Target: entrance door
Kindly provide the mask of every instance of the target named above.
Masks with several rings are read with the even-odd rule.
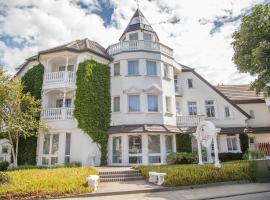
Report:
[[[118,137],[113,137],[112,140],[112,163],[115,164],[122,164],[122,141],[121,136],[116,136]]]

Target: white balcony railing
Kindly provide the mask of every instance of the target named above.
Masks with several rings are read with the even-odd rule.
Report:
[[[160,43],[156,42],[139,40],[134,40],[130,41],[123,41],[119,43],[114,44],[108,47],[108,54],[111,55],[125,51],[143,50],[154,51],[163,53],[172,57],[173,55],[173,50],[170,48]]]
[[[177,126],[184,127],[196,127],[199,123],[200,122],[205,120],[205,116],[203,115],[190,115],[186,116],[176,116]]]
[[[48,109],[43,109],[41,114],[41,118],[44,119],[54,120],[67,119],[73,119],[73,108],[46,108]]]
[[[57,71],[59,72],[54,72],[46,73],[44,78],[44,82],[45,84],[48,83],[54,83],[58,82],[57,83],[61,82],[66,83],[75,83],[75,72],[71,71]]]

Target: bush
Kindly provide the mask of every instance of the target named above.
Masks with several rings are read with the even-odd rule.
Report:
[[[263,151],[259,150],[249,150],[249,151],[245,153],[243,157],[245,157],[243,158],[247,160],[251,159],[252,160],[265,158],[265,153]]]
[[[177,152],[186,152],[190,153],[192,152],[192,148],[191,135],[187,134],[177,134],[176,137],[176,146]]]
[[[67,163],[66,162],[65,167],[81,167],[82,166],[81,162],[69,162],[71,163]]]
[[[185,165],[171,165],[149,166],[138,166],[137,168],[141,171],[143,176],[147,178],[150,171],[162,172],[168,174],[165,177],[164,186],[182,186],[202,184],[206,184],[220,182],[231,181],[248,180],[252,181],[254,179],[252,170],[251,161],[236,161],[234,162],[227,162],[221,165],[221,169],[216,169],[213,164],[197,165],[199,164]]]
[[[9,179],[8,175],[2,172],[0,172],[0,185],[5,183],[9,181]]]
[[[249,147],[249,139],[247,134],[246,134],[243,133],[239,135],[241,149],[242,153],[244,153],[248,151]]]
[[[172,153],[167,156],[167,163],[170,164],[191,164],[196,162],[197,160],[197,155],[192,153],[189,153],[183,152],[181,153]]]
[[[0,161],[0,171],[4,171],[8,169],[9,163],[10,162],[4,161]]]
[[[98,175],[98,171],[93,167],[81,167],[77,168],[63,168],[41,169],[13,170],[5,172],[9,177],[10,181],[5,184],[0,186],[0,199],[42,199],[52,197],[68,195],[77,194],[88,193],[93,191],[93,189],[86,186],[86,178],[90,175]]]
[[[243,157],[242,153],[233,153],[227,152],[229,153],[219,153],[219,159],[222,163],[223,162],[238,160],[242,160],[243,158]]]

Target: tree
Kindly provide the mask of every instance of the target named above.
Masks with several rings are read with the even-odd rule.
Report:
[[[14,167],[17,167],[18,149],[18,145],[20,136],[27,137],[35,134],[37,129],[46,128],[46,125],[38,120],[40,112],[40,102],[41,101],[37,100],[28,93],[27,94],[23,93],[23,87],[21,81],[16,77],[11,79],[6,75],[4,71],[0,67],[0,123],[1,125],[0,134],[5,136],[9,141],[11,145],[11,152],[13,157]]]
[[[96,143],[99,148],[101,152],[101,165],[105,165],[107,158],[107,145],[108,139],[107,130],[110,125],[111,109],[110,84],[110,71],[108,66],[97,62],[93,60],[87,60],[81,63],[80,62],[76,75],[76,83],[77,87],[76,92],[74,115],[78,122],[78,127],[80,128],[91,137],[92,141]]]
[[[256,80],[252,84],[252,88],[256,89],[257,93],[261,91],[265,88],[267,83],[270,82],[270,4],[261,4],[253,7],[251,13],[243,17],[241,24],[240,29],[236,31],[233,35],[234,40],[232,43],[234,49],[234,53],[233,60],[236,65],[238,70],[245,73],[248,72],[252,75],[257,75]],[[269,94],[269,90],[266,92]]]

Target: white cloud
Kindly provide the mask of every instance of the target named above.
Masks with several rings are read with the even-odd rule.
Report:
[[[243,10],[248,8],[257,3],[263,2],[260,0],[206,0],[202,1],[194,0],[169,0],[157,0],[155,1],[140,1],[140,8],[159,36],[161,42],[170,46],[174,49],[176,59],[180,62],[194,68],[212,83],[246,83],[251,81],[251,77],[247,75],[239,74],[231,59],[233,54],[233,50],[230,43],[232,42],[231,34],[239,27],[239,22],[226,23],[220,27],[219,31],[212,35],[210,33],[213,27],[213,21],[219,17],[230,15],[234,17],[243,13]],[[105,27],[102,18],[97,15],[89,12],[95,9],[101,9],[98,0],[22,0],[18,1],[12,0],[7,1],[0,0],[0,7],[5,5],[6,16],[0,16],[0,34],[4,34],[13,37],[18,41],[25,39],[30,42],[23,48],[14,48],[6,46],[3,42],[0,42],[0,58],[1,62],[13,67],[8,68],[9,72],[14,72],[14,67],[22,63],[24,59],[36,53],[37,51],[58,45],[77,39],[87,38],[97,41],[105,47],[117,41],[128,23],[136,8],[136,2],[124,0],[110,0],[111,5],[115,8],[112,17],[113,25]],[[90,9],[83,9],[75,4],[82,1]],[[173,24],[168,21],[174,17],[181,20],[180,22]],[[204,26],[199,22],[204,21]]]

